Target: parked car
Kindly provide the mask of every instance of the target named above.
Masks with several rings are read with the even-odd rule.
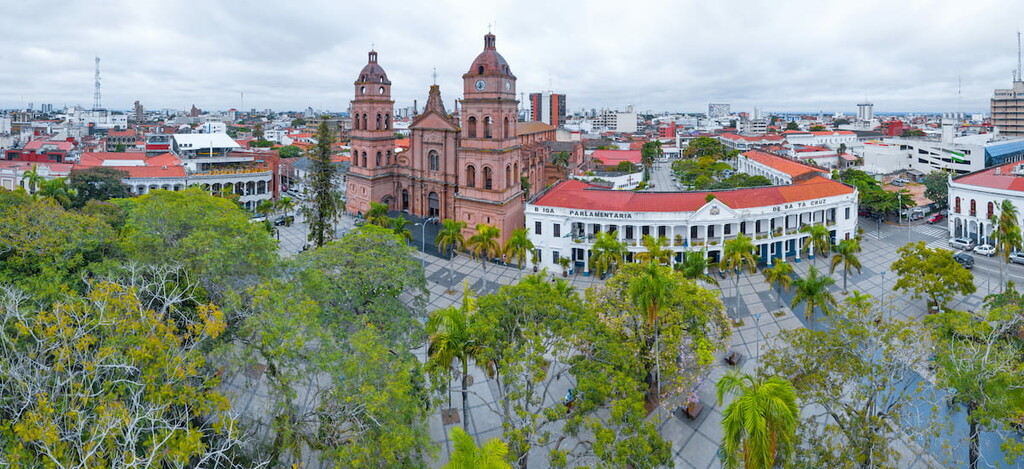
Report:
[[[970,255],[962,252],[960,252],[953,255],[953,259],[966,269],[972,269],[975,263],[974,257]]]
[[[1024,264],[1024,252],[1016,251],[1012,251],[1009,256],[1009,261],[1013,263]]]
[[[950,238],[949,243],[952,248],[959,249],[966,251],[972,250],[975,246],[974,241],[969,238]]]
[[[926,222],[930,224],[934,224],[942,221],[945,217],[942,213],[937,213],[928,218]]]
[[[976,246],[973,250],[976,254],[983,255],[991,257],[996,253],[995,247],[989,244],[981,244],[983,245]]]
[[[274,218],[274,226],[290,226],[294,221],[295,216],[289,215],[282,215]]]

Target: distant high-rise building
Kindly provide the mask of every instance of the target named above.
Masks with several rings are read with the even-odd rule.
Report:
[[[873,104],[869,102],[866,102],[857,104],[858,110],[858,120],[864,122],[871,121],[873,118]]]
[[[139,100],[135,100],[133,108],[133,120],[136,122],[144,122],[144,109]]]
[[[565,121],[566,111],[566,102],[564,94],[548,93],[531,93],[529,96],[530,109],[529,116],[529,120],[545,122],[555,127],[559,127],[563,125]]]
[[[1012,89],[996,89],[991,100],[991,123],[998,128],[1001,134],[1009,136],[1024,136],[1024,82],[1019,79],[1012,82]]]
[[[708,118],[719,118],[728,116],[731,113],[730,108],[730,104],[718,103],[720,104],[712,103],[708,105]]]

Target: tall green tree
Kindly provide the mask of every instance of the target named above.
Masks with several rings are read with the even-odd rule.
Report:
[[[995,231],[992,234],[996,247],[1004,262],[1000,266],[1000,282],[1001,288],[1005,291],[1006,287],[1005,274],[1005,268],[1009,261],[1009,256],[1012,251],[1020,251],[1022,247],[1022,230],[1018,218],[1018,212],[1016,206],[1009,200],[1004,199],[999,206],[999,212],[998,216],[993,215],[992,223]]]
[[[485,224],[476,224],[476,233],[466,240],[466,245],[476,257],[481,260],[483,267],[483,285],[486,290],[487,284],[487,265],[492,258],[502,251],[498,240],[500,237],[500,230],[493,226]]]
[[[387,227],[390,226],[390,219],[388,216],[388,207],[386,204],[374,202],[370,202],[370,208],[364,215],[367,223],[383,227]]]
[[[66,209],[71,208],[72,204],[72,200],[75,195],[73,190],[67,184],[67,178],[55,178],[49,180],[43,181],[39,184],[39,188],[35,195],[42,198],[50,198]]]
[[[413,236],[409,228],[409,221],[399,215],[391,220],[390,226],[393,232],[406,242],[410,241],[413,237]]]
[[[656,238],[650,235],[643,235],[641,239],[641,244],[645,249],[644,251],[637,253],[634,257],[637,261],[645,263],[655,263],[659,265],[670,264],[672,253],[671,249],[666,248],[669,244],[669,240],[664,237],[660,237]]]
[[[809,253],[815,256],[815,264],[819,256],[829,256],[831,244],[829,229],[825,226],[818,223],[813,225],[806,225],[800,228],[800,232],[808,234],[803,240],[802,252]]]
[[[560,152],[556,152],[551,155],[551,162],[555,167],[559,168],[562,174],[565,174],[570,163],[571,154],[569,152],[561,151]]]
[[[131,196],[129,187],[121,181],[129,175],[125,171],[107,167],[97,167],[82,169],[73,169],[70,173],[68,179],[68,185],[74,192],[72,207],[81,208],[90,200],[105,201],[114,198],[125,198]]]
[[[645,180],[650,179],[650,171],[657,159],[661,157],[662,152],[661,140],[652,140],[643,144],[641,151],[641,164],[644,168],[644,176]]]
[[[22,176],[21,183],[28,186],[27,187],[29,194],[34,194],[41,183],[45,181],[45,178],[38,172],[38,165],[33,164],[32,169],[24,172]]]
[[[805,317],[809,320],[813,320],[814,314],[814,309],[817,308],[824,314],[829,315],[831,310],[837,303],[829,288],[836,282],[832,278],[826,275],[820,275],[818,270],[812,265],[806,277],[796,279],[792,282],[795,294],[790,306],[794,309],[801,303],[805,303]]]
[[[793,266],[784,260],[778,259],[772,267],[766,268],[762,271],[768,284],[774,287],[779,300],[780,308],[783,302],[782,295],[782,290],[788,291],[792,285],[793,280],[792,275],[794,271]]]
[[[825,319],[828,326],[817,330],[799,328],[779,332],[776,343],[764,354],[762,373],[783,375],[790,378],[803,405],[817,410],[806,414],[798,432],[800,441],[796,467],[850,467],[867,468],[900,467],[896,442],[903,436],[906,414],[913,409],[921,391],[917,370],[927,366],[930,351],[920,345],[922,335],[927,334],[918,322],[896,320],[888,311],[892,306],[855,292]]]
[[[741,234],[739,234],[736,238],[726,241],[724,245],[722,257],[720,261],[720,270],[733,272],[735,277],[735,299],[733,311],[736,316],[734,319],[738,319],[739,297],[739,274],[744,268],[751,273],[756,273],[758,259],[754,254],[755,249],[751,239]]]
[[[468,411],[469,363],[482,355],[482,349],[480,333],[474,326],[474,316],[476,312],[476,301],[467,285],[465,290],[461,307],[452,306],[432,312],[426,324],[426,329],[428,336],[428,368],[441,370],[447,375],[448,371],[454,368],[456,361],[461,367],[461,389],[463,408],[463,422],[468,422]]]
[[[509,261],[517,261],[517,267],[521,269],[528,256],[534,251],[534,244],[529,238],[529,233],[526,227],[521,227],[513,230],[512,234],[503,247],[502,251]]]
[[[861,269],[861,264],[857,254],[861,252],[861,248],[857,239],[846,239],[839,242],[835,249],[835,254],[831,261],[831,272],[833,273],[839,265],[843,265],[843,288],[844,294],[847,290],[847,279],[849,271],[854,267],[859,273]]]
[[[478,447],[472,437],[460,427],[453,427],[450,433],[453,449],[449,462],[442,469],[511,469],[511,465],[505,460],[508,453],[508,445],[497,438],[491,438],[482,446]]]
[[[658,264],[648,263],[640,275],[630,284],[629,291],[630,298],[636,306],[646,313],[647,326],[653,331],[655,362],[655,372],[653,376],[656,391],[651,402],[657,402],[661,399],[660,378],[660,343],[659,318],[662,308],[670,301],[675,285],[673,281]]]
[[[953,259],[952,252],[945,249],[935,249],[926,247],[925,242],[907,243],[897,251],[901,257],[889,267],[897,274],[897,280],[893,288],[911,293],[914,299],[926,298],[939,309],[957,293],[965,295],[975,292],[976,288],[971,272],[963,267]]]
[[[939,170],[935,170],[926,175],[922,181],[925,187],[924,196],[935,203],[941,206],[948,206],[948,183],[949,173]]]
[[[591,264],[590,268],[594,270],[596,275],[600,277],[608,273],[614,272],[617,266],[622,263],[627,251],[624,243],[618,240],[614,234],[605,232],[600,232],[596,235],[590,259]]]
[[[337,170],[331,160],[332,152],[331,148],[335,140],[334,136],[327,124],[327,119],[322,119],[315,135],[316,143],[312,148],[308,157],[312,164],[309,186],[312,193],[310,203],[307,209],[306,221],[309,228],[308,238],[318,249],[334,238],[333,227],[343,208],[339,206],[336,191],[335,182]]]
[[[453,260],[456,252],[464,248],[465,244],[465,238],[463,233],[466,227],[466,222],[448,219],[442,220],[442,227],[439,231],[435,241],[437,248],[448,255],[449,259],[449,292],[453,289],[454,274],[453,267]]]
[[[700,280],[717,286],[719,281],[707,273],[710,265],[707,255],[705,251],[687,251],[683,253],[682,262],[675,264],[675,270],[679,271],[685,278],[693,280]]]
[[[727,468],[738,468],[741,460],[746,469],[770,469],[781,463],[790,461],[794,452],[797,425],[799,421],[799,409],[796,402],[796,392],[791,382],[779,376],[753,376],[734,370],[722,377],[716,385],[718,405],[722,405],[725,395],[736,395],[735,399],[722,412],[723,442],[726,457],[723,466]]]
[[[1020,352],[1024,347],[1024,339],[1012,333],[1024,327],[1024,297],[1014,289],[987,298],[983,321],[968,312],[950,311],[929,317],[928,321],[932,328],[932,341],[934,348],[937,380],[940,386],[952,393],[953,401],[965,408],[968,427],[968,468],[975,469],[980,463],[980,431],[1004,428],[1009,424],[1009,416],[1024,409],[1024,360]],[[1022,452],[1024,445],[1018,442],[1010,454]],[[1015,446],[1009,443],[1004,449]]]
[[[786,124],[785,130],[789,131],[791,130],[795,131],[799,131],[800,130],[799,125],[794,121],[792,121]]]

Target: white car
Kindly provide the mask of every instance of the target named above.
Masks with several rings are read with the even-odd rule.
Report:
[[[991,257],[996,254],[996,249],[992,245],[986,244],[981,244],[983,245],[976,246],[973,251],[977,254]]]

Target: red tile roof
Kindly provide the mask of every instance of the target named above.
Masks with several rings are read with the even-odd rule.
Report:
[[[109,167],[127,172],[131,178],[185,177],[185,170],[178,158],[171,153],[167,153],[147,158],[143,153],[96,152],[92,153],[83,153],[79,162],[74,168]],[[125,162],[119,166],[117,162]]]
[[[774,135],[767,135],[747,136],[730,133],[725,133],[720,136],[723,139],[734,141],[759,142],[775,142],[784,140],[782,136]]]
[[[31,151],[40,150],[44,146],[56,146],[57,149],[61,151],[68,151],[72,150],[74,145],[71,142],[63,141],[32,140],[26,144],[23,149],[27,151]]]
[[[639,164],[643,153],[639,150],[595,150],[592,156],[593,158],[598,159],[605,165],[614,166],[623,161],[626,161]]]
[[[763,152],[755,150],[743,152],[742,156],[759,163],[782,172],[794,178],[810,173],[821,173],[822,170],[793,161]]]
[[[956,183],[989,188],[1024,192],[1024,176],[1019,176],[1012,173],[1016,165],[1023,164],[1020,162],[1013,162],[993,167],[958,177],[953,179]],[[996,174],[997,168],[1000,174]]]
[[[708,193],[714,194],[718,200],[733,209],[748,208],[811,200],[853,193],[853,188],[837,181],[818,176],[798,184],[757,188],[750,188],[711,192],[642,192],[611,190],[576,180],[564,181],[551,188],[532,204],[536,205],[576,209],[630,212],[695,212],[707,203],[706,198]]]

